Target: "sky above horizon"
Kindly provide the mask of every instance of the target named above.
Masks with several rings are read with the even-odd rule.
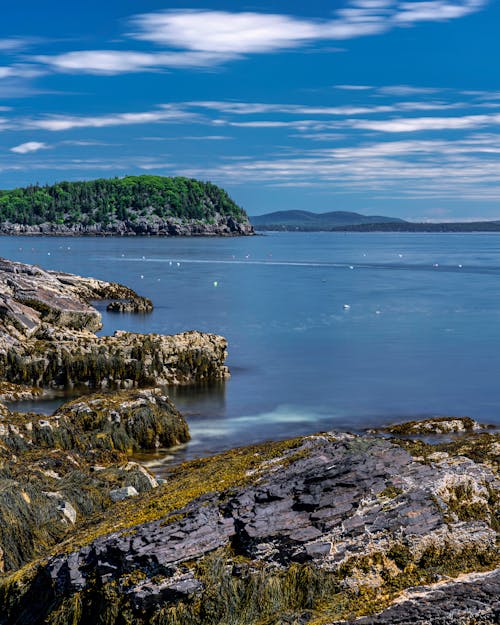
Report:
[[[500,36],[500,2],[496,0],[309,0],[231,2],[223,0],[169,2],[165,0],[92,0],[64,4],[59,0],[26,0],[3,7],[0,25],[0,188],[134,174],[182,175],[220,183],[251,216],[287,208],[316,211],[345,210],[431,221],[500,219]]]

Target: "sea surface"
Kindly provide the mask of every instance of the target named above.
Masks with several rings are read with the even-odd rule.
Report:
[[[120,329],[143,333],[174,333],[194,329],[222,334],[230,341],[228,362],[233,377],[225,384],[203,389],[171,389],[171,396],[188,419],[193,441],[166,457],[178,461],[249,443],[334,429],[357,430],[390,422],[433,415],[468,415],[484,422],[500,424],[500,234],[328,233],[267,233],[261,236],[238,238],[74,238],[0,237],[0,255],[11,259],[126,284],[155,301],[154,313],[144,316],[103,312],[104,334]],[[20,408],[51,412],[61,399],[21,404]],[[153,460],[162,463],[166,454],[162,451]]]

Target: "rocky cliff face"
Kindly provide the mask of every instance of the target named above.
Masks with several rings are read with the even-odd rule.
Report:
[[[111,300],[108,307],[112,310],[146,313],[152,310],[152,302],[122,285],[42,269],[37,267],[0,259],[0,379],[8,383],[27,387],[66,388],[84,385],[94,388],[128,388],[138,386],[203,383],[228,378],[228,369],[224,366],[227,344],[224,338],[215,335],[190,332],[174,336],[146,335],[118,332],[113,337],[97,337],[94,333],[101,328],[101,315],[91,304],[93,300]]]
[[[175,624],[311,624],[346,623],[367,614],[380,614],[362,619],[359,623],[467,625],[498,622],[499,571],[450,580],[458,575],[491,570],[498,566],[497,533],[498,480],[493,469],[498,448],[497,434],[468,434],[459,457],[415,441],[394,442],[376,437],[331,433],[233,451],[218,457],[195,462],[176,469],[162,486],[139,499],[104,513],[93,527],[81,530],[62,552],[39,561],[38,565],[4,580],[0,593],[0,623],[87,623],[98,617],[100,623]],[[480,452],[484,462],[472,460]]]
[[[87,236],[249,236],[254,234],[253,227],[247,219],[238,220],[232,216],[217,214],[210,222],[201,220],[185,220],[177,218],[161,218],[153,214],[146,216],[139,216],[134,220],[114,220],[108,224],[76,224],[71,226],[52,223],[44,223],[36,225],[28,225],[6,222],[0,222],[0,234],[11,235]]]

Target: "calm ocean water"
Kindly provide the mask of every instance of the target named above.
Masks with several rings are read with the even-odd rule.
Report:
[[[301,233],[269,233],[262,237],[221,239],[85,238],[0,238],[0,254],[11,259],[124,283],[153,299],[156,309],[150,316],[103,314],[105,334],[121,329],[139,332],[173,333],[193,329],[219,333],[228,337],[231,380],[223,386],[202,390],[185,389],[172,391],[173,399],[188,418],[194,441],[176,453],[176,461],[247,443],[338,428],[354,430],[402,419],[431,415],[466,415],[500,425],[500,234]],[[55,404],[45,401],[40,408],[48,412]]]

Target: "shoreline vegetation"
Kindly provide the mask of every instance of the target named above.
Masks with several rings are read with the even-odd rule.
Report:
[[[244,210],[235,203],[223,189],[211,183],[182,177],[167,177],[143,175],[78,182],[62,182],[52,185],[40,186],[36,185],[10,190],[0,190],[0,234],[11,235],[93,236],[240,236],[253,235],[253,229]]]
[[[51,271],[1,259],[0,270],[0,625],[87,625],[263,625],[394,625],[403,623],[453,625],[493,624],[497,618],[500,589],[499,530],[499,434],[466,417],[442,417],[392,426],[358,435],[336,431],[239,448],[172,467],[162,481],[132,459],[134,453],[185,444],[189,439],[188,425],[162,388],[169,383],[188,385],[228,379],[225,338],[193,331],[175,336],[116,334],[112,337],[96,337],[102,318],[91,302],[100,299],[119,301],[124,312],[146,314],[154,304],[122,285]],[[31,392],[34,397],[49,388],[75,388],[82,384],[94,392],[64,403],[51,416],[11,411],[7,401]]]

